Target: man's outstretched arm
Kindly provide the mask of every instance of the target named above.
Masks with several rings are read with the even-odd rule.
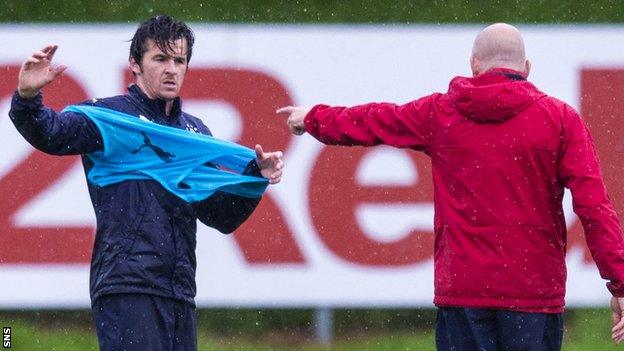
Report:
[[[196,215],[201,222],[218,230],[223,233],[231,233],[246,221],[260,202],[261,198],[248,198],[219,191],[207,199],[194,204]],[[256,155],[256,159],[250,162],[243,174],[267,178],[270,184],[276,184],[280,182],[284,165],[282,152],[264,152],[260,145],[256,145],[255,149]]]
[[[20,133],[31,145],[44,152],[57,155],[84,154],[99,151],[102,147],[101,137],[97,128],[89,119],[82,115],[73,113],[67,113],[59,114],[43,105],[40,90],[45,86],[55,80],[65,71],[66,67],[61,65],[52,69],[51,62],[57,49],[56,45],[49,45],[34,53],[23,63],[19,75],[18,86],[12,100],[9,115],[16,128]]]
[[[287,123],[291,132],[297,136],[307,132],[320,141],[326,144],[369,146],[383,144],[426,151],[429,145],[431,128],[430,126],[432,114],[431,107],[438,93],[403,105],[399,105],[391,103],[372,103],[350,107],[317,105],[310,109],[290,106],[279,109],[277,113],[287,116]]]
[[[216,191],[213,195],[206,199],[193,204],[196,216],[203,224],[216,229],[222,233],[227,234],[231,233],[246,221],[253,212],[262,198],[249,198],[227,193],[222,191]],[[250,165],[244,174],[251,175],[255,172],[252,168],[256,167],[255,163]]]

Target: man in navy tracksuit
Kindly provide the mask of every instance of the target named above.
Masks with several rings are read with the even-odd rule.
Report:
[[[129,180],[103,187],[87,182],[96,217],[97,229],[91,266],[90,285],[92,306],[100,348],[104,350],[196,350],[196,325],[194,298],[196,293],[195,274],[196,219],[224,233],[230,233],[246,220],[260,201],[220,192],[200,202],[188,203],[168,191],[155,180]],[[168,16],[158,16],[140,24],[131,43],[129,63],[136,80],[126,95],[94,100],[83,103],[115,110],[160,124],[210,135],[209,129],[197,118],[182,111],[179,93],[191,58],[194,39],[192,32],[186,25]],[[11,120],[27,141],[40,150],[53,155],[86,155],[103,149],[102,136],[92,121],[82,114],[70,112],[58,113],[43,105],[40,90],[66,70],[64,66],[52,67],[50,63],[57,47],[50,45],[35,53],[23,64],[19,77],[18,88],[13,97],[10,113]],[[244,174],[267,177],[271,185],[280,182],[283,165],[281,152],[265,153],[257,144],[256,159],[248,164]],[[88,157],[82,156],[84,168],[87,174],[93,165]]]

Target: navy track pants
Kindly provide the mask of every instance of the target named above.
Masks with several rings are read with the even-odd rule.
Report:
[[[444,307],[438,309],[436,325],[436,345],[438,351],[561,351],[563,334],[563,314],[532,313],[487,309],[459,308],[448,308]]]
[[[197,350],[196,333],[196,311],[194,305],[181,301],[152,295],[151,294],[114,294],[101,296],[93,302],[92,308],[100,350],[105,351],[193,351]]]

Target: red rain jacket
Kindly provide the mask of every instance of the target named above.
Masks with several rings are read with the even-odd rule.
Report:
[[[507,309],[530,312],[558,313],[563,311],[566,279],[566,230],[562,202],[565,186],[572,191],[574,208],[584,227],[587,244],[603,278],[611,281],[606,285],[614,296],[624,296],[624,244],[619,221],[607,195],[590,133],[578,113],[567,104],[543,93],[516,72],[503,69],[495,69],[473,78],[457,77],[451,80],[447,94],[437,93],[405,104],[373,103],[352,107],[315,106],[305,118],[306,131],[322,142],[328,144],[371,146],[381,144],[423,151],[431,158],[434,187],[435,275],[435,305],[442,306]]]

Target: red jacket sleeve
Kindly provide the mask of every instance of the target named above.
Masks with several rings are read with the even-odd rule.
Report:
[[[369,146],[383,144],[404,148],[411,148],[423,151],[428,151],[430,136],[430,122],[432,114],[431,107],[438,93],[401,105],[389,103],[372,103],[351,107],[333,107],[325,105],[317,105],[312,108],[305,118],[306,131],[320,141],[326,144],[353,145]]]
[[[563,125],[562,144],[559,174],[564,185],[571,190],[574,211],[580,219],[584,229],[587,244],[602,277],[611,281],[606,285],[614,296],[624,297],[624,241],[619,221],[616,213],[607,194],[596,153],[594,144],[588,129],[577,113],[570,106],[565,106]]]

